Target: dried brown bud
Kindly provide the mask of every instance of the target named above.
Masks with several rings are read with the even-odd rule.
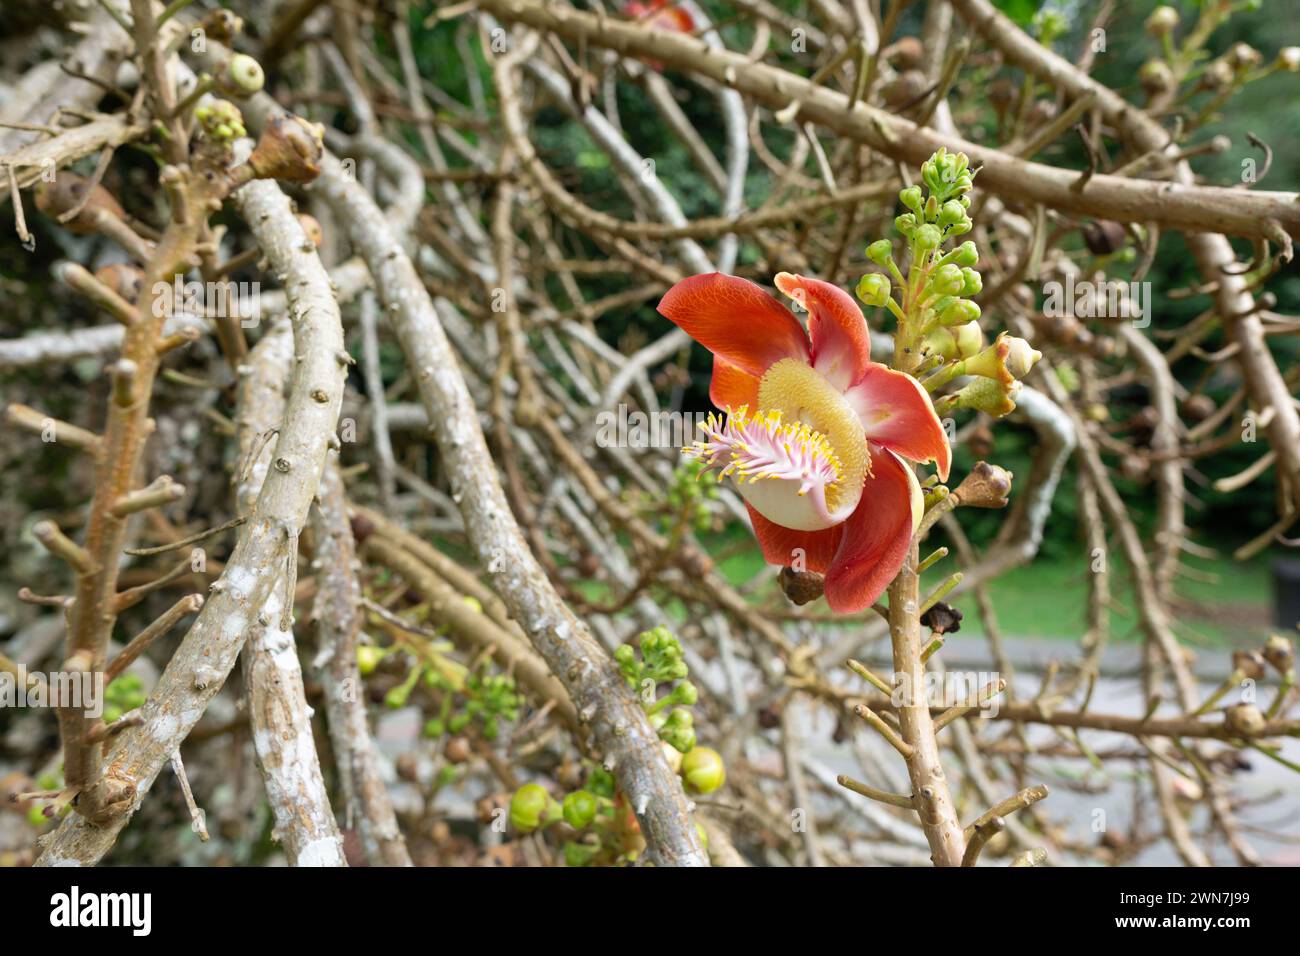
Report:
[[[1184,413],[1187,419],[1193,422],[1199,422],[1205,420],[1213,414],[1217,407],[1214,401],[1204,394],[1194,394],[1187,397],[1183,402]]]
[[[984,459],[990,457],[995,452],[995,436],[991,428],[987,424],[981,423],[972,427],[966,436],[966,444],[969,451],[978,459]]]
[[[1105,255],[1113,253],[1122,248],[1126,241],[1127,235],[1126,231],[1120,223],[1108,220],[1091,220],[1082,226],[1082,234],[1086,247],[1095,255]]]
[[[55,219],[82,204],[78,213],[63,225],[72,233],[82,235],[100,231],[100,215],[105,214],[124,221],[126,217],[125,211],[109,191],[99,183],[91,187],[91,181],[86,177],[66,171],[58,171],[53,181],[42,181],[36,192],[36,206],[44,214]]]
[[[883,52],[884,57],[898,70],[907,70],[919,67],[924,59],[924,50],[921,40],[914,36],[904,36],[887,47]]]
[[[463,736],[450,737],[444,748],[444,755],[450,764],[462,764],[468,761],[472,754],[471,748],[468,740]]]
[[[318,220],[309,214],[299,213],[297,218],[307,237],[315,247],[319,248],[323,240],[323,230]]]
[[[1264,677],[1265,671],[1265,660],[1260,652],[1252,650],[1238,650],[1233,652],[1232,659],[1234,670],[1240,673],[1245,678],[1257,681]]]
[[[782,715],[782,702],[778,702],[760,709],[757,715],[757,721],[760,727],[767,729],[773,729],[780,726]]]
[[[920,623],[934,632],[940,634],[958,633],[963,616],[962,612],[949,604],[938,602],[926,611],[920,618]]]
[[[912,69],[902,72],[885,86],[882,91],[882,95],[885,102],[891,109],[897,109],[913,104],[924,95],[930,84],[925,74],[919,70]]]
[[[369,536],[375,532],[376,528],[374,524],[370,519],[359,514],[352,516],[350,521],[352,532],[356,543],[359,547]]]
[[[1280,673],[1285,674],[1294,667],[1295,653],[1291,640],[1280,635],[1270,635],[1263,648],[1262,655],[1266,661]]]
[[[1150,465],[1146,459],[1138,455],[1124,455],[1120,463],[1120,471],[1128,480],[1136,482],[1144,482],[1149,479]]]
[[[399,755],[395,761],[395,769],[399,778],[408,782],[416,782],[418,778],[418,759],[415,754],[407,752]]]
[[[1035,101],[1031,106],[1028,118],[1029,122],[1032,127],[1042,126],[1054,119],[1058,111],[1053,101],[1044,99]]]
[[[783,567],[779,573],[778,580],[783,591],[789,600],[796,605],[802,606],[822,596],[824,589],[824,575],[810,571],[796,571],[790,567]]]
[[[226,9],[219,9],[211,12],[202,20],[202,27],[208,37],[223,43],[228,43],[243,31],[243,19]]]
[[[257,177],[300,183],[312,182],[319,174],[323,147],[320,129],[296,116],[278,116],[266,124],[255,148],[248,160],[248,165]]]
[[[144,275],[141,269],[125,263],[115,263],[98,268],[94,276],[102,283],[127,302],[135,304],[142,289]]]
[[[1258,736],[1266,727],[1266,721],[1260,710],[1254,704],[1239,704],[1225,709],[1225,725],[1233,732],[1248,737]]]
[[[1002,508],[1008,504],[1008,496],[1012,487],[1013,473],[999,466],[979,460],[953,493],[957,497],[960,504],[964,506],[990,508]]]

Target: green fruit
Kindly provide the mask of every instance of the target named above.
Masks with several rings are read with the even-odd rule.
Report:
[[[533,783],[521,786],[512,797],[510,804],[510,819],[513,826],[522,833],[531,833],[547,823],[551,822],[553,801],[550,795],[541,785]]]
[[[683,756],[680,773],[688,790],[701,794],[709,793],[721,787],[725,781],[725,768],[722,758],[715,750],[705,747],[695,747]]]
[[[585,790],[578,790],[567,795],[564,800],[562,806],[563,817],[568,824],[575,829],[582,829],[589,825],[596,816],[598,806],[596,796]]]
[[[368,645],[359,645],[356,649],[356,654],[359,672],[363,675],[372,674],[377,668],[384,656],[382,649]]]

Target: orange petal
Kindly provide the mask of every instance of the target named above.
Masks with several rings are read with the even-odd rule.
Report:
[[[784,358],[793,357],[807,362],[810,354],[807,335],[793,314],[754,283],[733,276],[713,273],[697,275],[678,282],[665,295],[657,308],[661,313],[707,349],[749,375],[758,378],[772,365]]]
[[[710,401],[719,408],[737,408],[746,404],[752,412],[758,410],[759,379],[736,367],[720,356],[715,355],[710,390]]]
[[[840,546],[825,577],[825,596],[831,609],[838,613],[856,613],[872,605],[893,581],[906,557],[918,514],[915,501],[919,491],[909,466],[888,450],[869,445],[872,455],[872,476],[868,477],[860,503],[851,516],[840,526],[843,530]]]
[[[866,438],[910,460],[918,462],[936,462],[940,480],[947,480],[950,468],[952,451],[942,424],[926,391],[912,376],[877,363],[871,363],[861,378],[845,392],[845,396],[860,416]]]
[[[777,287],[809,312],[809,332],[811,339],[812,364],[833,386],[842,391],[859,379],[870,364],[870,336],[868,327],[860,309],[850,295],[832,283],[783,272],[775,277]]]
[[[843,524],[818,531],[798,531],[786,528],[769,520],[750,505],[746,503],[756,536],[766,561],[771,564],[824,573],[830,565],[840,544]]]

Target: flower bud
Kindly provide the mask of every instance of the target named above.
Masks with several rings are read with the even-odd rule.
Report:
[[[958,223],[964,222],[969,218],[966,211],[966,207],[956,199],[944,202],[939,214],[939,221],[941,225],[948,226]]]
[[[783,592],[792,603],[801,606],[821,597],[824,592],[824,574],[811,571],[796,571],[788,566],[782,568],[778,575],[778,580]]]
[[[1127,232],[1121,224],[1108,220],[1091,220],[1082,227],[1082,234],[1085,244],[1089,251],[1095,255],[1107,255],[1115,252],[1125,245],[1127,237]]]
[[[575,829],[583,829],[593,821],[597,813],[598,805],[595,796],[586,790],[577,790],[567,795],[564,799],[562,805],[562,814],[565,822]]]
[[[892,243],[888,240],[882,239],[874,242],[867,247],[866,254],[869,260],[878,265],[884,267],[892,256]]]
[[[954,262],[958,265],[964,267],[973,267],[977,265],[979,259],[977,247],[973,241],[967,240],[950,253],[950,261]]]
[[[1003,416],[1015,410],[1014,396],[1019,391],[1020,383],[1013,381],[1008,384],[994,379],[984,378],[975,378],[956,393],[958,407],[982,411],[996,418]]]
[[[1283,48],[1279,51],[1276,62],[1279,68],[1289,72],[1296,72],[1300,71],[1300,46],[1292,46]]]
[[[881,273],[869,273],[862,277],[857,286],[856,293],[859,299],[866,305],[870,307],[882,307],[890,297],[892,286],[890,279]]]
[[[237,98],[246,98],[262,90],[265,79],[263,69],[256,59],[244,54],[235,54],[228,61],[217,82],[217,88],[225,95]]]
[[[1266,725],[1266,719],[1256,705],[1242,703],[1225,709],[1224,722],[1228,729],[1233,732],[1245,737],[1251,737],[1258,736],[1264,729]]]
[[[907,208],[911,209],[914,213],[919,214],[921,210],[923,202],[923,194],[921,188],[917,186],[911,186],[901,190],[899,194],[899,199]]]
[[[940,324],[947,326],[961,325],[976,321],[980,316],[981,310],[978,304],[970,300],[964,299],[959,299],[945,308],[940,316]]]
[[[323,241],[323,231],[320,222],[313,216],[303,213],[298,213],[297,218],[308,239],[318,249]],[[464,599],[467,602],[475,599],[467,595]]]
[[[905,213],[895,218],[895,227],[900,234],[910,239],[915,231],[917,223],[916,215],[909,213]]]
[[[1008,370],[1017,380],[1023,378],[1042,357],[1042,353],[1034,348],[1023,338],[1008,336],[1005,341],[1009,347],[1004,361]]]
[[[979,294],[983,290],[982,277],[980,273],[968,267],[964,267],[961,269],[963,277],[963,285],[959,293],[962,297],[972,297]]]
[[[942,235],[939,229],[930,223],[917,227],[913,234],[912,239],[916,246],[918,253],[925,253],[938,248],[942,240]]]
[[[248,166],[258,178],[267,178],[300,183],[312,182],[319,174],[323,146],[321,129],[296,116],[276,116],[266,124],[255,148],[248,160]]]
[[[1001,467],[980,460],[973,468],[953,492],[962,506],[986,508],[1002,508],[1008,504],[1008,496],[1012,487],[1013,473]]]
[[[1161,38],[1168,35],[1179,25],[1179,15],[1173,7],[1166,5],[1161,5],[1154,10],[1145,22],[1145,28],[1150,35],[1157,38]]]
[[[930,287],[941,296],[958,295],[964,286],[965,280],[961,267],[951,263],[946,263],[935,270],[930,279]]]
[[[1230,49],[1227,55],[1228,62],[1237,70],[1243,70],[1257,67],[1262,61],[1262,56],[1260,52],[1248,44],[1239,42],[1234,44]]]
[[[1139,69],[1138,78],[1144,90],[1150,95],[1156,95],[1172,91],[1176,85],[1176,80],[1170,67],[1163,60],[1149,60]]]
[[[977,354],[981,349],[983,342],[983,334],[978,322],[974,321],[946,329],[954,336],[957,356],[964,359]]]
[[[721,756],[715,750],[705,747],[695,747],[684,756],[680,772],[688,791],[700,794],[708,793],[718,789],[725,781],[725,769]]]
[[[1266,661],[1280,673],[1284,675],[1292,669],[1295,657],[1293,644],[1290,640],[1282,636],[1274,634],[1269,636],[1264,646],[1262,653]]]
[[[522,833],[530,833],[558,818],[555,803],[548,792],[540,784],[530,783],[520,787],[511,798],[509,814],[512,825]]]
[[[1265,661],[1260,652],[1253,650],[1238,650],[1233,652],[1232,659],[1234,671],[1242,676],[1241,678],[1257,681],[1263,678],[1265,673]]]

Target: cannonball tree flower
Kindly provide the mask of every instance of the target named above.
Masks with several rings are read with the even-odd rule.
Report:
[[[621,8],[625,15],[655,28],[673,30],[678,32],[689,33],[695,29],[694,19],[688,11],[666,0],[629,0]]]
[[[860,309],[848,294],[831,283],[786,273],[777,274],[775,285],[809,312],[808,333],[793,313],[752,282],[716,273],[693,276],[678,283],[661,300],[659,311],[714,354],[710,399],[728,413],[725,421],[714,415],[704,427],[705,437],[685,452],[734,482],[745,502],[766,561],[824,573],[826,601],[836,612],[855,612],[870,606],[898,573],[923,510],[923,496],[912,468],[903,461],[935,462],[941,479],[947,478],[952,452],[927,392],[909,375],[870,360],[870,334]]]

